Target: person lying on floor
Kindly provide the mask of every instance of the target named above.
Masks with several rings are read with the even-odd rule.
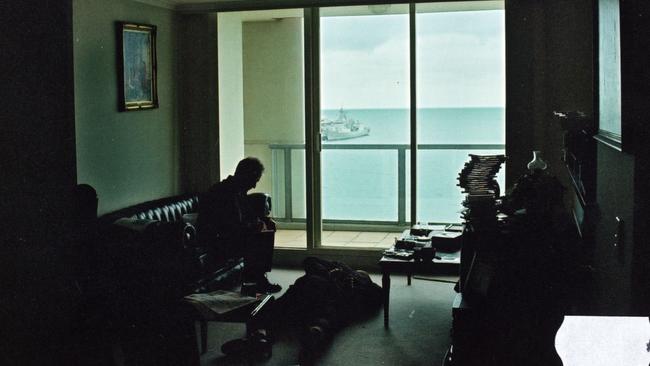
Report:
[[[269,306],[266,312],[257,316],[249,323],[251,332],[248,337],[229,341],[222,346],[222,352],[227,355],[240,354],[254,355],[260,357],[270,357],[273,334],[287,330],[297,330],[300,334],[303,345],[303,351],[309,354],[314,354],[321,350],[335,332],[350,323],[372,313],[382,306],[382,291],[380,286],[374,283],[366,272],[352,269],[344,263],[309,257],[302,262],[306,273],[287,289],[286,293]]]

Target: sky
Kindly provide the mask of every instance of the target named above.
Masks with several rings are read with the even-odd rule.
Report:
[[[505,106],[505,20],[503,10],[426,13],[416,14],[416,64],[417,104],[419,108],[448,107],[492,107]],[[387,15],[321,17],[321,107],[325,109],[388,108],[409,108],[409,65],[408,14]]]

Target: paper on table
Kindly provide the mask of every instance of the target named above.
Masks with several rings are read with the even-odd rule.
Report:
[[[204,315],[209,315],[212,313],[223,314],[241,307],[258,301],[258,299],[254,297],[243,296],[241,293],[221,290],[207,293],[192,294],[185,297],[185,300],[192,304]]]

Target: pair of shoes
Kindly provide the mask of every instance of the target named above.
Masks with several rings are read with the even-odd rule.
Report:
[[[247,338],[241,338],[228,341],[221,346],[221,350],[225,355],[236,356],[245,356],[260,360],[271,358],[272,352],[272,343],[263,331],[256,331]]]
[[[275,293],[279,292],[283,289],[280,285],[271,283],[268,280],[266,276],[263,276],[257,284],[257,292],[262,293]]]

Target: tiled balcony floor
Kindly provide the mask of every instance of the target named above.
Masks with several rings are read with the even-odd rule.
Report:
[[[352,231],[322,231],[322,246],[331,246],[353,248],[378,248],[385,249],[391,247],[400,233],[394,232],[374,232]],[[302,230],[289,230],[281,229],[276,231],[275,240],[275,246],[289,248],[306,248],[306,231]]]

